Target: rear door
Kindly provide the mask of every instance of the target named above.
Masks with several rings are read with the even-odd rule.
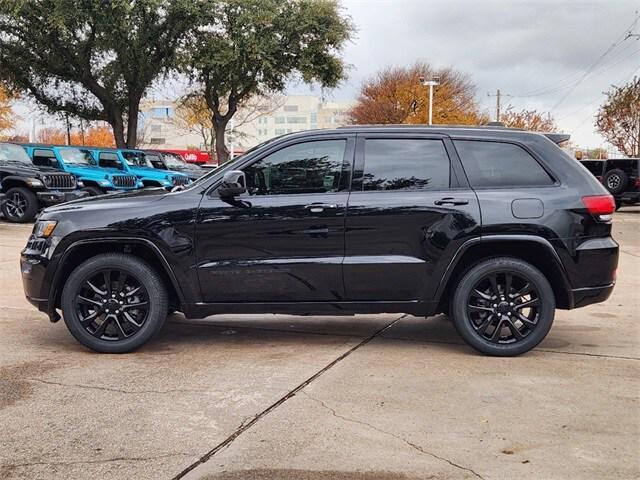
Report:
[[[428,301],[432,299],[447,265],[460,245],[474,234],[479,232],[480,216],[477,198],[467,183],[450,139],[442,135],[413,134],[358,134],[352,191],[349,199],[345,238],[344,276],[347,299],[355,301]]]

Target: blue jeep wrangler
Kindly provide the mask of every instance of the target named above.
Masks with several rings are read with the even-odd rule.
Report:
[[[25,144],[23,146],[35,165],[55,168],[72,174],[85,185],[83,189],[91,195],[95,196],[118,191],[127,191],[134,190],[143,186],[134,174],[127,174],[115,168],[103,168],[99,166],[87,148],[83,147]]]
[[[162,187],[168,190],[178,186],[184,186],[190,183],[190,178],[186,175],[181,173],[158,169],[154,168],[146,157],[144,152],[139,150],[123,149],[91,148],[91,151],[99,166],[105,168],[115,168],[127,173],[136,175],[143,187]]]

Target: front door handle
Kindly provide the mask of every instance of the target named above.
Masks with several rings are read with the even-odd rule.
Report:
[[[320,213],[324,211],[326,209],[337,209],[337,205],[333,204],[315,203],[307,205],[304,208],[312,213]]]
[[[466,205],[470,202],[466,199],[457,198],[451,197],[446,197],[441,199],[434,202],[435,205]]]

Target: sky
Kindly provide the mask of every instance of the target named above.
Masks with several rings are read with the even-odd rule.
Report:
[[[640,21],[634,24],[640,1],[615,0],[603,1],[481,1],[383,0],[342,0],[343,12],[351,17],[358,31],[355,37],[344,50],[344,59],[351,66],[348,80],[339,88],[327,93],[328,98],[339,100],[354,99],[363,81],[385,66],[404,66],[419,60],[425,61],[437,68],[451,66],[470,75],[477,88],[477,97],[480,107],[495,117],[495,98],[486,95],[500,89],[503,94],[503,105],[511,105],[515,110],[534,109],[551,113],[560,129],[572,135],[572,139],[577,145],[598,146],[605,142],[594,130],[594,116],[611,85],[621,85],[640,74]],[[306,93],[308,88],[298,85],[289,90],[293,93]],[[623,39],[630,29],[639,36]]]
[[[606,145],[593,126],[595,113],[605,98],[604,92],[614,85],[622,85],[640,73],[640,22],[637,17],[640,0],[578,1],[522,0],[466,0],[444,1],[422,0],[341,0],[343,13],[350,16],[358,32],[343,50],[344,61],[349,65],[349,78],[338,88],[323,93],[326,99],[353,100],[365,79],[384,67],[409,65],[418,60],[427,62],[437,68],[450,66],[470,75],[477,88],[477,99],[481,108],[495,118],[495,96],[486,96],[499,88],[504,95],[502,102],[505,107],[511,105],[515,110],[532,109],[551,113],[560,129],[571,134],[575,145],[593,147]],[[286,93],[293,94],[320,93],[320,89],[292,83]],[[639,36],[625,38],[630,31]]]

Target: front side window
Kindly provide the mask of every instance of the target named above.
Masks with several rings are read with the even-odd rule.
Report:
[[[297,194],[334,192],[338,190],[346,145],[346,140],[324,140],[298,144],[286,147],[244,168],[247,184],[247,192],[251,195]]]
[[[467,176],[472,187],[505,187],[538,186],[552,185],[554,181],[536,160],[524,149],[518,145],[507,143],[484,141],[459,140],[454,142]]]
[[[408,139],[397,138],[393,139],[365,139],[365,156],[363,186],[363,190],[398,190],[437,189],[448,188],[450,184],[450,161],[442,141],[437,139]]]
[[[99,165],[104,168],[113,168],[123,170],[123,167],[116,153],[107,152],[103,152],[99,154]]]
[[[63,148],[59,150],[60,156],[65,163],[75,165],[94,166],[95,162],[89,151],[83,149],[71,148]]]

